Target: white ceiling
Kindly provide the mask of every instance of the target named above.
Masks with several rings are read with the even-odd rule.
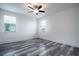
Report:
[[[28,13],[29,9],[25,8],[24,7],[21,3],[0,3],[0,8],[5,10],[14,12],[22,14],[24,14],[28,15],[32,17],[36,17],[40,18],[46,16],[57,13],[58,12],[62,11],[69,8],[74,6],[79,5],[79,4],[75,3],[47,3],[47,8],[45,13],[43,14],[44,13],[39,13],[39,15],[35,15],[34,13]]]

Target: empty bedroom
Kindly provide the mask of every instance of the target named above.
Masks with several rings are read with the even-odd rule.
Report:
[[[0,3],[0,56],[79,56],[79,4],[77,3]]]

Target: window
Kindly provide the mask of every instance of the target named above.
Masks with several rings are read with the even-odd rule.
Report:
[[[46,20],[42,20],[40,24],[41,26],[41,30],[46,31],[47,29],[47,27]]]
[[[4,16],[4,22],[5,32],[15,32],[16,30],[16,17],[5,15]]]

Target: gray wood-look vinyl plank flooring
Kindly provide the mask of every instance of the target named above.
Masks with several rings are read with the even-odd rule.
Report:
[[[10,43],[0,44],[0,56],[79,56],[79,48],[78,47],[68,46],[70,45],[65,45],[60,43],[54,42],[51,41],[38,38],[33,39],[29,40],[14,42]]]

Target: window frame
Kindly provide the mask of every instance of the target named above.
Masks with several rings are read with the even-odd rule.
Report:
[[[16,18],[15,16],[7,15],[3,15],[3,22],[4,28],[4,32],[8,32],[8,33],[12,32],[16,32]],[[12,17],[14,17],[15,19],[15,24],[5,23],[5,16]],[[4,25],[9,24],[11,25],[9,26],[14,25],[15,27],[14,26],[15,30],[13,31],[8,31],[6,30],[6,26]]]

